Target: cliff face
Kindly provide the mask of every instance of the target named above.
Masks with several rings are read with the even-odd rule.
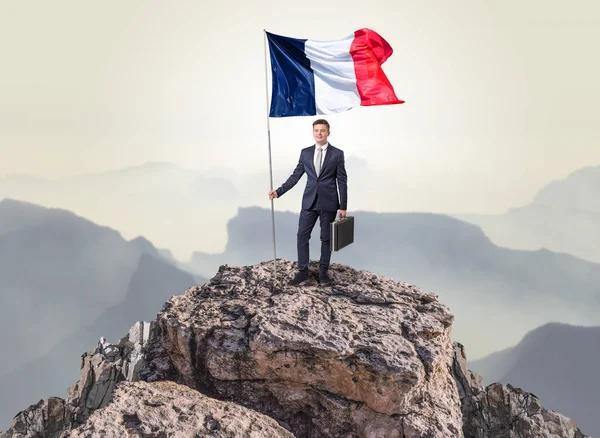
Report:
[[[580,438],[585,437],[573,420],[559,413],[543,408],[541,402],[535,395],[509,385],[494,383],[484,387],[481,376],[468,370],[464,346],[455,342],[454,357],[454,374],[459,391],[463,416],[463,430],[466,437],[481,438],[559,437]]]
[[[277,270],[281,285],[272,284],[272,261],[245,267],[222,266],[209,282],[170,299],[152,323],[137,323],[116,346],[102,339],[96,348],[82,356],[81,380],[70,388],[67,400],[53,398],[42,401],[17,415],[10,430],[0,434],[0,438],[90,436],[100,430],[134,430],[145,436],[194,436],[209,432],[214,437],[252,436],[254,425],[270,429],[261,436],[406,438],[427,437],[583,437],[572,420],[544,409],[535,396],[511,387],[497,384],[484,388],[479,377],[468,371],[463,347],[450,341],[453,317],[437,297],[408,284],[333,263],[330,269],[333,285],[322,287],[314,279],[297,288],[285,285],[294,273],[294,263],[279,259]],[[238,419],[251,419],[233,426]],[[141,402],[127,402],[130,397]]]
[[[322,288],[315,283],[275,293],[269,287],[272,266],[267,263],[253,268],[222,268],[209,284],[191,289],[169,301],[157,320],[159,336],[178,374],[185,384],[218,398],[230,398],[279,420],[298,436],[317,437],[342,437],[351,434],[379,436],[461,436],[460,407],[457,390],[451,373],[452,349],[450,334],[452,314],[433,297],[410,285],[340,266],[333,271],[335,286]],[[285,264],[279,276],[288,277],[294,274],[291,264]]]

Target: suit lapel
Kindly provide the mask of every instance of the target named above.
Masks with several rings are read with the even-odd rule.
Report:
[[[310,149],[309,150],[309,157],[311,165],[311,169],[313,170],[313,174],[314,174],[316,178],[315,157],[315,151],[316,145],[315,145]]]

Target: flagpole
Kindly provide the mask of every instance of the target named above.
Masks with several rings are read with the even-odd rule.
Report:
[[[264,33],[264,46],[265,68],[265,80],[266,102],[266,111],[268,144],[269,154],[270,185],[270,190],[273,191],[272,159],[271,158],[271,143],[270,124],[269,109],[268,86],[268,79],[267,74],[268,70],[267,61],[267,40],[266,29],[263,29]],[[272,232],[273,238],[274,264],[273,285],[275,288],[277,271],[276,268],[276,249],[275,228],[274,205],[274,199],[271,199]]]

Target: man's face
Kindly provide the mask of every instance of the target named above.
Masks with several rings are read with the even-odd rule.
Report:
[[[322,124],[318,124],[313,126],[313,136],[317,144],[322,145],[324,145],[327,141],[327,139],[329,135],[329,131],[327,125]]]

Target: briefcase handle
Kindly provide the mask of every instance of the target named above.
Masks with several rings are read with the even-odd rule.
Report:
[[[346,217],[342,219],[339,215],[337,215],[335,220],[333,221],[337,222],[341,222],[341,221],[349,219],[353,217],[354,216],[346,216]]]

